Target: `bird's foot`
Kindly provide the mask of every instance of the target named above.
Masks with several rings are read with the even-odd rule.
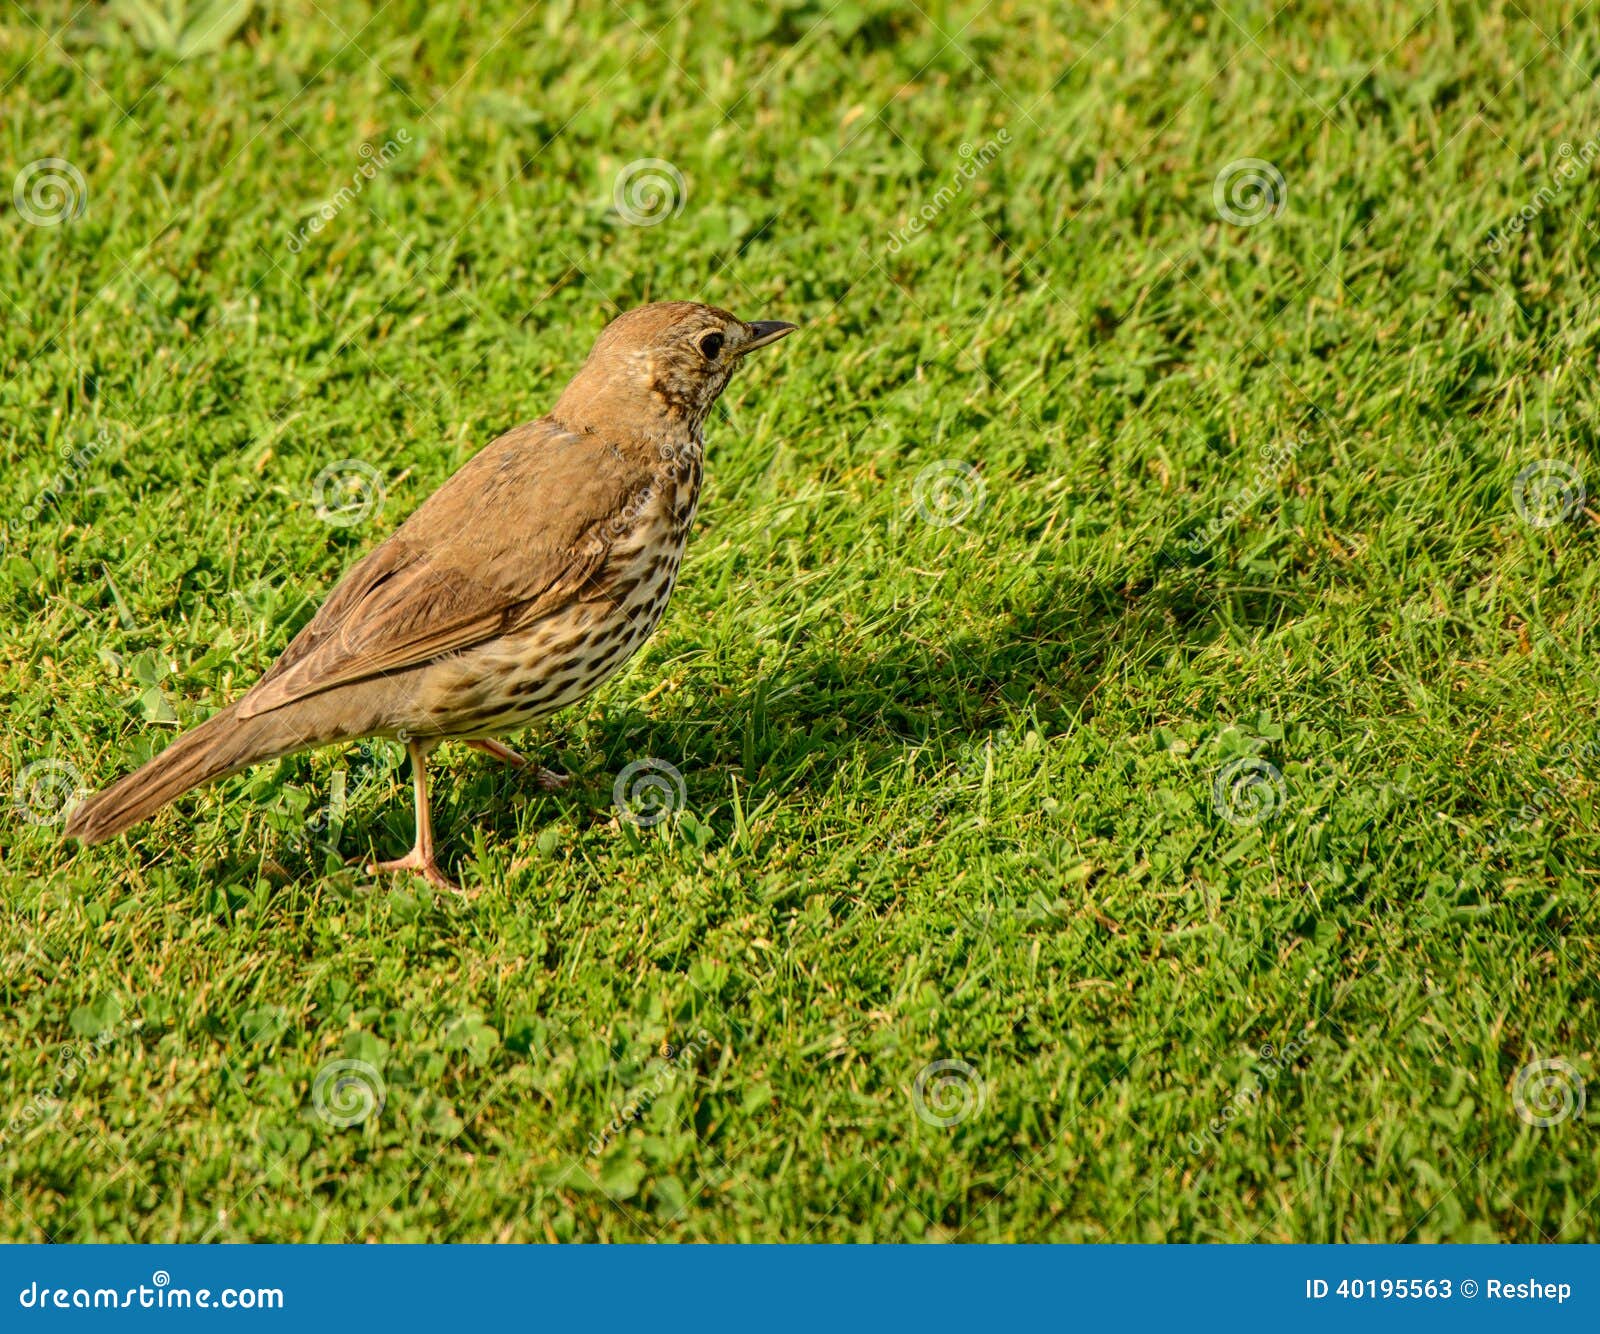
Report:
[[[532,769],[538,785],[545,791],[557,791],[566,787],[570,781],[569,776],[557,773],[537,765],[512,748],[492,739],[475,739],[468,742],[471,746],[519,769]]]
[[[369,874],[417,872],[436,888],[458,894],[464,893],[461,887],[445,873],[431,854],[424,854],[416,847],[404,857],[388,861],[369,863],[366,869]]]

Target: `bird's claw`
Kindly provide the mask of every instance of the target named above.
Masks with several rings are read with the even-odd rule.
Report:
[[[404,857],[388,861],[367,863],[367,874],[379,874],[405,872],[416,872],[435,888],[457,894],[464,894],[462,888],[442,870],[432,856],[425,857],[414,849]]]

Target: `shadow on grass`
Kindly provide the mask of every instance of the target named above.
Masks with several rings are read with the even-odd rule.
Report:
[[[757,793],[805,778],[805,768],[865,760],[867,772],[902,760],[908,746],[951,749],[986,738],[1009,717],[1024,711],[1041,730],[1054,734],[1092,716],[1095,693],[1108,660],[1126,668],[1176,651],[1190,653],[1212,644],[1223,632],[1212,614],[1218,599],[1200,570],[1168,569],[1158,579],[1089,583],[1056,575],[1022,589],[996,589],[996,603],[1009,602],[997,626],[984,633],[967,633],[857,653],[848,645],[807,647],[786,661],[777,675],[740,684],[710,725],[662,710],[647,716],[633,709],[607,719],[598,732],[611,770],[643,754],[682,758],[685,765],[719,769],[740,768]],[[1279,599],[1263,595],[1230,606],[1231,622],[1270,625],[1284,613]]]
[[[1221,637],[1218,588],[1204,567],[1161,560],[1155,573],[1121,581],[1088,582],[1058,574],[996,586],[994,602],[1005,610],[986,632],[910,639],[866,654],[839,640],[806,639],[773,676],[742,681],[709,708],[669,692],[647,711],[631,707],[607,712],[577,737],[562,716],[517,744],[532,757],[573,774],[571,787],[554,796],[540,791],[532,779],[487,758],[474,755],[465,774],[434,779],[435,824],[446,865],[460,870],[478,831],[491,847],[516,842],[528,801],[546,802],[551,819],[561,816],[604,823],[613,819],[612,780],[631,760],[663,758],[683,772],[694,809],[714,809],[728,791],[724,774],[739,772],[754,806],[774,790],[801,801],[813,778],[844,768],[870,775],[901,766],[909,746],[947,753],[983,740],[1020,711],[1045,734],[1059,733],[1093,716],[1095,692],[1108,662],[1122,672],[1174,653],[1198,652]],[[411,844],[412,818],[408,772],[402,767],[385,787],[381,805],[367,797],[345,822],[342,842],[354,862],[354,849],[395,856]],[[308,840],[293,840],[274,851],[274,863],[294,882],[323,875],[327,855]],[[1277,596],[1229,594],[1228,622],[1265,628],[1289,610]],[[256,879],[259,856],[240,848],[206,870],[213,884],[243,887]],[[281,762],[286,776],[307,773],[303,754]],[[938,625],[931,610],[918,626]]]

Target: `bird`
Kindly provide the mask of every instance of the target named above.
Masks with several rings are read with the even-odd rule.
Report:
[[[460,890],[439,863],[429,803],[427,758],[443,740],[463,741],[521,769],[531,762],[498,740],[588,696],[632,658],[658,625],[675,585],[701,491],[706,416],[746,356],[795,332],[798,325],[776,320],[745,322],[717,306],[669,300],[629,309],[607,324],[548,415],[506,431],[469,459],[380,544],[349,568],[317,611],[254,686],[136,770],[82,801],[68,816],[64,836],[86,846],[103,842],[144,820],[186,791],[259,763],[317,747],[376,737],[400,741],[409,757],[415,810],[415,844],[406,856],[367,866],[368,873],[415,872],[441,890]],[[542,786],[558,786],[561,777],[536,768]]]

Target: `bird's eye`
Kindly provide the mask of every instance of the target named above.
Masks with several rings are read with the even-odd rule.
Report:
[[[709,361],[716,359],[722,349],[724,338],[721,333],[713,332],[705,335],[700,339],[698,346],[703,356]]]

